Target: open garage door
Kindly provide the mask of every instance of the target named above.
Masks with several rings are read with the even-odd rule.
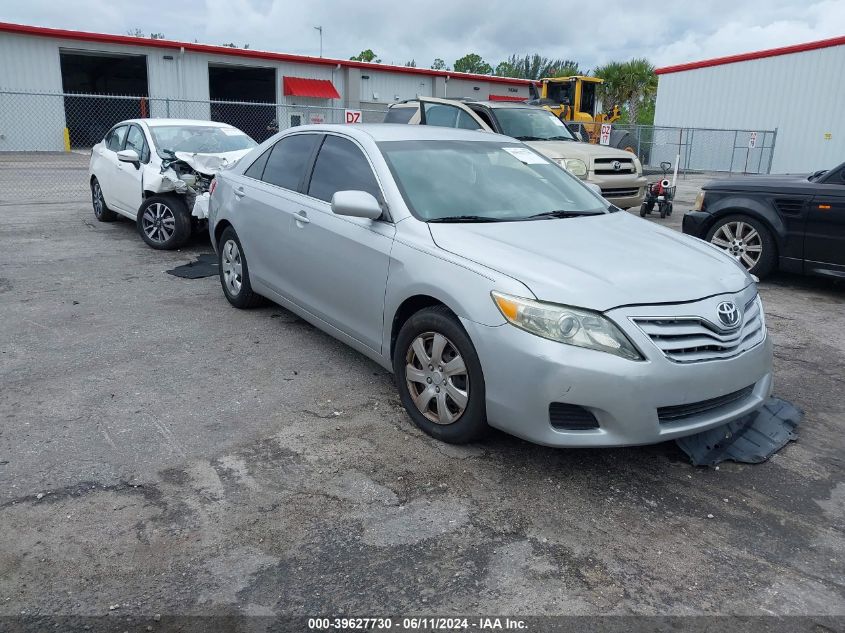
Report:
[[[121,120],[148,117],[148,85],[146,55],[134,55],[104,54],[95,52],[61,50],[60,57],[66,124],[69,129],[71,147],[90,147],[101,140],[110,127]]]
[[[261,68],[231,65],[215,65],[209,64],[209,91],[211,102],[211,116],[213,120],[234,125],[260,143],[275,132],[276,72],[274,68]]]

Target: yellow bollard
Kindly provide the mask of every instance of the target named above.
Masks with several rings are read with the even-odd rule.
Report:
[[[71,149],[69,133],[69,130],[66,126],[63,131],[64,151],[69,153]]]

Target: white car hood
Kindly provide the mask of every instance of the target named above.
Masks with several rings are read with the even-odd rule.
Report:
[[[206,175],[213,175],[222,168],[233,164],[252,150],[252,148],[242,150],[213,154],[201,153],[175,152],[175,156],[180,160],[186,163],[195,170]]]
[[[687,302],[727,292],[737,292],[752,283],[751,277],[726,255],[704,242],[622,212],[603,215],[521,222],[481,223],[434,223],[428,225],[435,243],[443,249],[514,278],[525,284],[539,300],[602,311],[625,305]]]

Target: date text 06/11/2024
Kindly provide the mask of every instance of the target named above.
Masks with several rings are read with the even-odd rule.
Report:
[[[402,618],[376,617],[320,617],[307,619],[308,630],[353,631],[358,630],[415,631],[466,631],[470,630],[481,631],[516,630],[527,631],[528,627],[524,620],[498,617],[406,617]]]

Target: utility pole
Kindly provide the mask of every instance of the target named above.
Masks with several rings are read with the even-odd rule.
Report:
[[[321,26],[314,26],[313,28],[318,31],[319,31],[320,43],[320,56],[322,59],[323,55],[323,27]]]

